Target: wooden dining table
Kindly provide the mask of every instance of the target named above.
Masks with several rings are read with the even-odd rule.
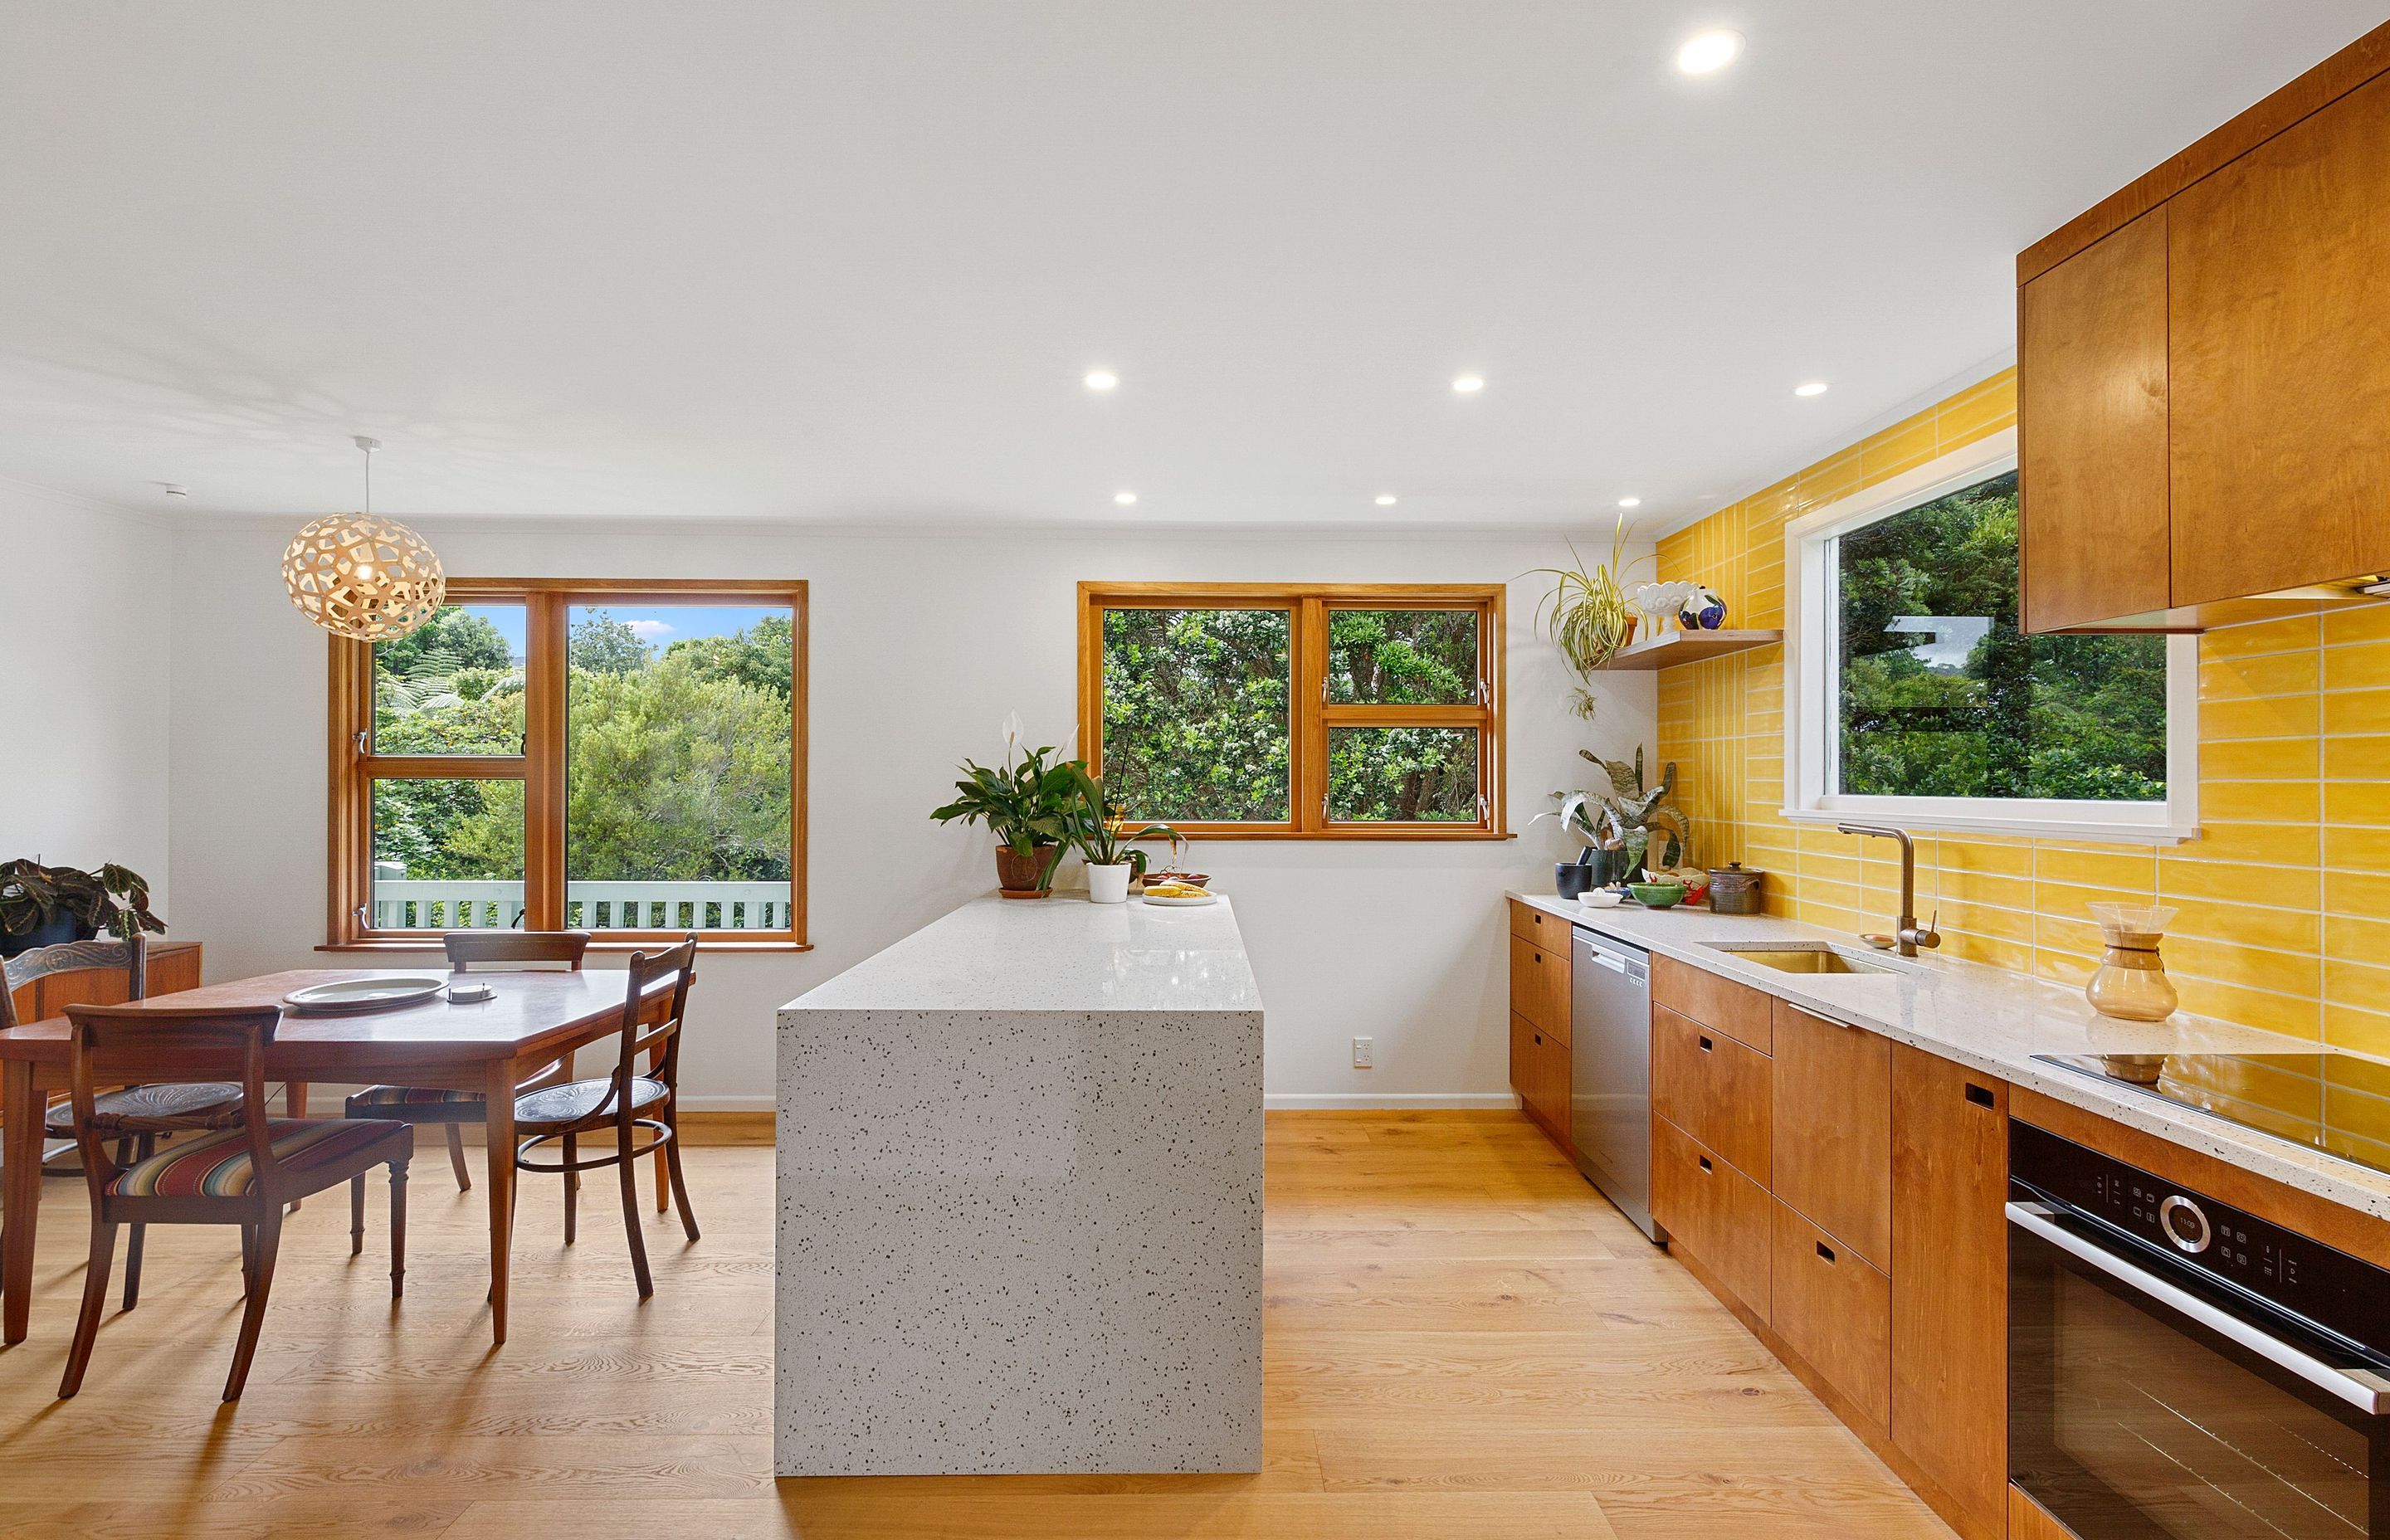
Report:
[[[491,999],[453,1004],[442,996],[398,1008],[347,1014],[311,1014],[287,1009],[265,1056],[266,1079],[292,1083],[392,1084],[482,1091],[487,1099],[487,1196],[492,1249],[490,1298],[494,1339],[502,1345],[507,1338],[508,1264],[516,1187],[514,1099],[522,1079],[573,1050],[620,1032],[626,997],[627,976],[620,970],[475,972],[470,982],[490,986]],[[69,1085],[69,1021],[57,1016],[0,1032],[0,1291],[5,1291],[5,1343],[22,1342],[28,1332],[42,1177],[42,1132],[50,1095]],[[215,1007],[229,1011],[272,1007],[303,987],[354,979],[428,975],[432,969],[286,970],[177,992],[118,1008]],[[95,1067],[103,1083],[141,1084],[146,1078],[139,1061],[101,1059]],[[657,1019],[669,1008],[674,980],[668,974],[650,982],[641,1017]]]

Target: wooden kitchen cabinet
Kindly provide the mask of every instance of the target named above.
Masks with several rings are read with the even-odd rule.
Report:
[[[1741,1043],[1655,1004],[1652,1013],[1651,1055],[1652,1110],[1723,1157],[1764,1187],[1771,1182],[1772,1106],[1769,1058]]]
[[[1892,1258],[1891,1040],[1803,1011],[1780,1000],[1774,1002],[1773,1109],[1773,1187],[1776,1195],[1870,1264],[1888,1269]]]
[[[2174,602],[2184,605],[2338,579],[2390,567],[2390,77],[2374,79],[2285,130],[2174,198],[2171,207],[2171,441]]]
[[[2390,568],[2390,25],[2361,38],[2023,252],[2018,259],[2023,625],[2027,629],[2197,630],[2356,601],[2358,582]]]
[[[1571,943],[1572,929],[1566,921],[1512,899],[1509,942],[1510,1011],[1510,1082],[1525,1110],[1563,1150],[1571,1149],[1571,1064],[1569,1040]]]
[[[1891,1436],[1895,1444],[1969,1513],[1997,1534],[2007,1497],[2006,1400],[2007,1189],[2009,1088],[2004,1082],[1905,1045],[1892,1046],[1893,1191]]]
[[[1557,951],[1545,951],[1514,935],[1510,941],[1511,1008],[1539,1028],[1551,1033],[1562,1042],[1567,1042],[1571,1000],[1569,955],[1564,945]]]
[[[2023,286],[2019,297],[2021,559],[2024,630],[2042,633],[2165,608],[2173,601],[2168,502],[2168,212],[2162,206]]]
[[[1726,1034],[1765,1055],[1772,1051],[1774,998],[1765,993],[1654,953],[1651,959],[1651,981],[1653,1002],[1685,1019]]]
[[[1511,1083],[1528,1114],[1542,1125],[1546,1133],[1565,1149],[1570,1148],[1571,1064],[1568,1045],[1514,1010],[1510,1019]]]
[[[1893,1371],[1892,1283],[1889,1277],[1789,1205],[1775,1203],[1769,1323],[1779,1336],[1880,1431],[1891,1420]]]
[[[1654,1219],[1668,1231],[1671,1250],[1684,1251],[1762,1322],[1769,1315],[1774,1202],[1764,1187],[1664,1118],[1653,1118],[1651,1207]]]

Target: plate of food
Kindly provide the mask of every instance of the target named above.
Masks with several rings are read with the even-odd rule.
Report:
[[[1181,878],[1149,881],[1144,891],[1143,900],[1146,904],[1160,906],[1201,906],[1216,903],[1218,896],[1199,883]]]
[[[344,980],[308,986],[287,994],[280,1003],[300,1012],[353,1012],[398,1008],[437,996],[450,982],[445,975],[418,974],[415,975],[387,975]]]

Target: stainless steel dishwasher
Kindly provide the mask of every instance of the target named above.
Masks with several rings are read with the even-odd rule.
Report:
[[[1650,1213],[1651,1146],[1651,1002],[1649,953],[1641,948],[1579,927],[1574,930],[1571,1020],[1571,1128],[1581,1170],[1637,1226],[1656,1242],[1667,1238]]]

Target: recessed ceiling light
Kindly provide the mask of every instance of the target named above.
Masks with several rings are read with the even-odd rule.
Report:
[[[1381,507],[1395,506],[1397,499],[1393,494],[1381,494],[1375,499],[1375,505]]]
[[[1473,394],[1482,391],[1485,386],[1485,380],[1480,376],[1472,374],[1465,374],[1456,378],[1452,383],[1452,389],[1456,393]]]
[[[1677,57],[1677,67],[1683,72],[1693,76],[1714,72],[1731,63],[1742,49],[1744,39],[1741,32],[1729,28],[1699,33],[1685,43]]]
[[[1137,501],[1137,495],[1134,491],[1123,490],[1115,494],[1114,500],[1116,504],[1124,507],[1135,505]]]
[[[1811,398],[1826,393],[1829,388],[1825,381],[1810,381],[1795,386],[1793,392],[1797,397]]]
[[[1099,368],[1089,371],[1085,377],[1084,383],[1088,390],[1099,392],[1108,392],[1115,389],[1119,382],[1118,376],[1110,369]]]
[[[1621,509],[1630,509],[1640,506],[1641,501],[1640,497],[1629,495],[1620,498],[1617,505]]]

